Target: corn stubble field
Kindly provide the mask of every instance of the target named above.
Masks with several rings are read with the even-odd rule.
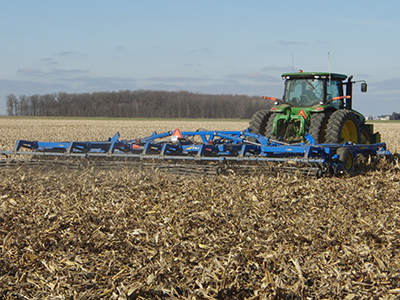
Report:
[[[187,176],[137,170],[126,167],[109,170],[64,170],[35,168],[1,169],[0,198],[0,226],[1,246],[0,269],[0,299],[397,299],[400,295],[400,208],[399,195],[400,179],[399,166],[382,163],[379,168],[361,175],[317,179],[298,176],[257,174],[249,175]],[[153,131],[209,129],[214,130],[243,130],[247,122],[141,121],[34,119],[2,118],[0,122],[0,150],[11,150],[17,139],[51,141],[104,140],[119,130],[122,140],[150,135]],[[392,152],[399,150],[400,123],[377,123],[376,127]]]

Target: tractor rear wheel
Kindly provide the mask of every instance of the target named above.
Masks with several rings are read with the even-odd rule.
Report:
[[[314,113],[311,116],[310,124],[308,133],[315,139],[316,144],[325,143],[326,139],[326,133],[328,121],[331,114],[331,112],[327,111],[326,112]]]
[[[254,113],[249,123],[249,129],[250,127],[252,133],[257,134],[265,135],[267,123],[272,113],[269,109],[263,109]]]
[[[365,125],[362,125],[360,129],[360,138],[359,143],[362,144],[372,144],[373,142],[373,135],[371,131],[369,126]]]
[[[282,120],[278,120],[276,134],[277,135],[273,135],[275,118],[280,114],[278,113],[273,113],[270,117],[267,124],[265,134],[265,136],[274,140],[279,140],[277,139],[283,140],[285,137],[286,129],[287,125],[285,121],[281,119]]]
[[[336,111],[330,116],[326,131],[326,143],[338,143],[342,144],[348,142],[358,143],[360,135],[359,125],[359,121],[357,117],[353,111],[341,109]]]

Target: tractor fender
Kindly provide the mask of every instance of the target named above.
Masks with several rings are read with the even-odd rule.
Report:
[[[291,106],[287,104],[280,104],[282,105],[278,105],[271,108],[271,111],[274,113],[285,113],[289,110],[291,110]]]

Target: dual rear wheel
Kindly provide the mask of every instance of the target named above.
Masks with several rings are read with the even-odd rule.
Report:
[[[333,112],[329,119],[326,130],[326,143],[332,144],[337,143],[342,144],[348,142],[359,143],[360,134],[359,121],[355,113],[349,110],[338,110]]]
[[[249,128],[250,128],[252,133],[257,134],[265,135],[266,133],[266,129],[268,121],[269,120],[272,113],[269,109],[265,109],[258,111],[253,115],[251,121],[250,119]]]

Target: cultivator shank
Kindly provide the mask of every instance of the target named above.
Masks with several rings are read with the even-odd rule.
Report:
[[[193,165],[203,166],[206,174],[212,168],[217,174],[232,167],[235,171],[260,169],[281,172],[288,172],[299,171],[303,173],[319,176],[326,174],[339,174],[351,169],[358,155],[383,156],[390,156],[390,152],[386,150],[385,143],[366,145],[358,145],[349,143],[341,144],[316,144],[311,135],[306,136],[308,143],[288,144],[272,140],[264,136],[247,131],[181,131],[177,128],[174,132],[170,131],[160,134],[154,133],[150,136],[132,140],[121,140],[119,133],[103,142],[94,141],[76,142],[46,142],[18,140],[12,151],[1,151],[0,154],[10,157],[18,155],[35,155],[35,158],[42,157],[85,158],[91,161],[95,158],[103,158],[107,161],[120,161],[153,165],[158,168],[189,170],[193,170]]]

